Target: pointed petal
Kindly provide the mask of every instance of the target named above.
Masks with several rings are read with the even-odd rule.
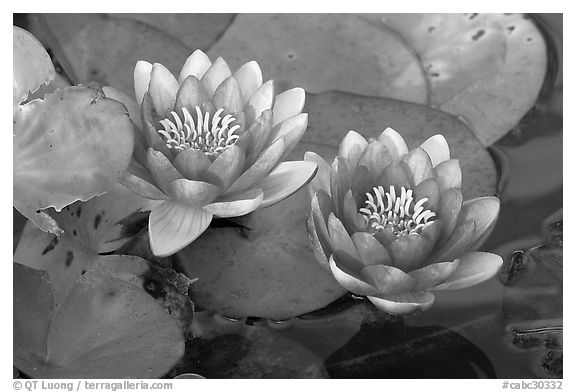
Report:
[[[258,88],[252,95],[248,100],[244,108],[244,112],[246,115],[246,120],[247,124],[251,125],[255,119],[259,117],[262,112],[268,109],[272,109],[274,98],[274,84],[272,80],[269,80]]]
[[[223,58],[219,57],[214,62],[211,66],[205,73],[201,79],[206,91],[211,98],[220,84],[229,77],[231,76],[231,72],[227,64]]]
[[[423,258],[426,256],[428,247],[428,241],[422,235],[409,235],[400,237],[386,246],[393,260],[393,265],[405,271],[411,271],[421,266],[423,262]]]
[[[385,247],[388,247],[392,242],[396,241],[397,237],[391,231],[385,230],[381,230],[374,233],[374,237]],[[392,260],[390,264],[391,265],[395,265],[394,261]]]
[[[308,185],[309,191],[311,197],[320,189],[329,194],[330,190],[330,167],[324,159],[314,152],[307,151],[304,156],[304,160],[316,163],[318,167],[318,170],[316,175],[313,179]]]
[[[161,64],[155,63],[153,66],[150,77],[149,92],[152,97],[155,109],[160,117],[167,117],[170,111],[172,111],[174,107],[179,86],[178,82],[167,68]]]
[[[402,293],[412,290],[416,286],[416,281],[406,273],[399,269],[391,266],[383,265],[370,265],[363,268],[361,272],[366,281],[372,285],[378,288],[378,295],[386,295]]]
[[[338,267],[333,257],[330,257],[329,265],[332,273],[334,277],[344,288],[353,293],[359,295],[374,295],[378,293],[378,289],[375,287],[345,272]]]
[[[120,178],[118,182],[128,189],[143,197],[154,200],[163,200],[168,199],[168,196],[155,186],[152,183],[154,182],[149,173],[146,172],[145,169],[138,169],[131,165]]]
[[[385,145],[393,159],[396,162],[400,161],[404,155],[408,154],[408,149],[406,144],[404,140],[401,135],[392,128],[388,127],[381,134],[377,140]]]
[[[201,79],[212,64],[210,60],[206,54],[202,50],[197,49],[188,57],[182,68],[179,76],[178,81],[181,85],[185,79],[191,75],[198,79]]]
[[[233,193],[240,192],[247,189],[255,184],[265,177],[272,169],[278,165],[278,163],[283,155],[285,150],[284,145],[284,139],[279,139],[266,149],[256,161],[256,162],[237,178],[228,190],[228,193]]]
[[[403,187],[407,188],[411,188],[411,183],[408,174],[400,164],[395,162],[386,167],[377,183],[382,185],[387,188],[390,186],[394,186],[397,190]]]
[[[434,168],[436,176],[436,180],[438,184],[441,193],[445,192],[448,188],[461,188],[462,180],[462,175],[461,170],[458,159],[449,159],[439,164]]]
[[[430,158],[426,152],[420,148],[416,148],[403,157],[401,163],[409,175],[411,182],[413,188],[425,180],[433,177],[433,170]]]
[[[256,61],[251,61],[246,63],[236,70],[233,75],[240,87],[242,94],[243,100],[244,105],[255,91],[262,85],[263,81],[262,73],[260,67]]]
[[[315,163],[302,161],[288,161],[280,164],[265,177],[257,186],[263,189],[264,193],[264,199],[261,207],[264,208],[282,200],[291,195],[307,184],[313,177],[316,173],[317,167]]]
[[[330,246],[329,248],[326,238],[321,239],[321,234],[316,228],[316,224],[314,218],[310,215],[306,220],[306,228],[307,230],[311,248],[314,256],[317,262],[325,269],[329,269],[329,258],[331,254]]]
[[[137,103],[141,104],[144,95],[148,90],[151,76],[152,68],[153,68],[152,64],[146,61],[141,60],[136,63],[134,71],[134,77],[135,95]]]
[[[218,109],[222,108],[229,113],[236,113],[241,111],[243,106],[243,100],[241,91],[239,85],[234,77],[230,76],[221,83],[216,89],[212,98],[212,102]]]
[[[152,210],[149,219],[149,232],[151,249],[155,256],[164,257],[174,254],[188,245],[204,232],[209,225],[212,219],[212,215],[201,208],[187,206],[182,204],[170,201],[165,201],[159,206]]]
[[[434,167],[443,162],[450,159],[449,147],[447,142],[443,135],[438,134],[431,137],[421,144],[420,148],[424,150],[429,156],[433,167]]]
[[[386,249],[372,234],[365,232],[355,232],[351,238],[356,248],[361,260],[364,265],[391,265],[391,259]]]
[[[350,130],[341,142],[339,147],[338,156],[346,158],[349,162],[351,169],[355,169],[364,150],[367,147],[368,143],[364,137],[358,133],[352,130]]]
[[[250,127],[238,140],[236,144],[243,148],[249,156],[247,162],[249,165],[255,162],[267,145],[272,126],[272,114],[271,110],[265,110],[260,115],[252,124]]]
[[[351,189],[356,201],[356,205],[360,207],[364,207],[367,198],[365,194],[371,191],[374,182],[371,180],[369,170],[364,166],[357,166],[352,177],[351,184]]]
[[[423,204],[424,209],[427,209],[435,213],[439,204],[440,196],[439,188],[435,180],[436,179],[431,178],[423,181],[415,187],[413,192],[414,198],[414,204],[423,198],[429,199]]]
[[[460,261],[447,262],[435,263],[409,273],[409,275],[417,282],[416,290],[427,290],[445,281],[456,269]]]
[[[476,223],[475,231],[470,250],[476,250],[475,246],[480,246],[482,243],[478,244],[478,239],[491,231],[495,225],[499,214],[500,206],[500,202],[498,198],[491,196],[484,197],[481,197],[464,202],[462,206],[458,220],[460,222],[467,222],[472,221]]]
[[[162,152],[165,156],[170,156],[171,154],[163,139],[154,127],[153,123],[154,123],[152,111],[154,111],[151,94],[145,93],[142,101],[141,110],[141,114],[142,130],[144,134],[145,144],[143,144],[146,148],[151,147]]]
[[[301,113],[305,103],[305,91],[301,88],[297,87],[286,91],[276,96],[273,108],[273,120],[274,118],[273,126],[274,126]]]
[[[180,115],[182,115],[182,108],[186,108],[191,114],[195,113],[194,110],[196,106],[201,107],[205,102],[209,101],[209,96],[201,82],[194,75],[190,75],[182,82],[179,89],[176,97],[175,106],[176,112]]]
[[[365,166],[369,171],[371,180],[375,182],[381,175],[385,167],[393,162],[392,158],[386,147],[380,142],[375,140],[370,142],[362,154],[357,165]]]
[[[139,130],[142,127],[140,115],[140,105],[132,98],[120,91],[112,87],[106,86],[101,88],[107,98],[111,98],[120,102],[127,108],[130,119],[136,124],[139,129],[135,131],[137,138],[140,134]]]
[[[437,210],[437,215],[440,220],[442,220],[443,224],[442,230],[438,239],[438,243],[443,243],[448,239],[455,229],[461,209],[463,198],[460,188],[450,188],[441,194]]]
[[[366,230],[367,226],[366,222],[361,214],[358,213],[358,208],[357,206],[351,190],[350,190],[345,194],[342,206],[343,207],[342,214],[341,218],[348,232],[351,233],[362,230]]]
[[[169,185],[172,181],[183,178],[181,174],[177,171],[165,155],[160,152],[150,148],[147,155],[148,159],[148,167],[155,182],[163,192],[168,193]]]
[[[332,203],[327,193],[321,190],[320,190],[312,197],[311,206],[311,217],[316,236],[322,248],[325,257],[330,257],[332,250],[330,243],[330,239],[327,224],[331,212],[332,214]]]
[[[180,179],[173,181],[169,184],[168,191],[169,195],[174,198],[179,202],[186,205],[200,207],[212,202],[220,194],[220,188],[210,183],[185,179]]]
[[[224,218],[242,216],[254,211],[261,205],[263,198],[263,191],[259,188],[251,189],[239,194],[218,200],[219,201],[204,206],[205,210],[219,217]]]
[[[334,209],[337,215],[340,216],[343,210],[343,204],[344,196],[351,188],[351,175],[349,166],[347,160],[341,156],[337,156],[332,165],[330,177],[330,192],[334,205]]]
[[[470,221],[456,227],[449,239],[430,255],[430,259],[432,262],[451,261],[458,257],[469,249],[472,243],[474,237],[476,222]]]
[[[434,301],[434,295],[428,292],[420,292],[418,293],[408,293],[386,296],[382,298],[370,296],[367,297],[377,308],[390,314],[397,315],[406,315],[420,311],[420,312],[428,310],[432,305]]]
[[[462,255],[459,259],[459,264],[453,273],[441,284],[433,288],[433,290],[454,290],[472,286],[483,282],[493,277],[500,269],[503,263],[502,259],[499,255],[483,252],[472,252]]]
[[[206,155],[200,151],[193,149],[187,149],[180,152],[172,162],[173,165],[185,178],[193,180],[199,180],[205,171],[212,163]]]
[[[233,182],[237,179],[244,170],[246,158],[243,150],[236,145],[232,145],[231,147],[225,149],[204,172],[203,179],[220,187],[223,193],[225,193]]]
[[[280,138],[284,138],[285,142],[285,155],[295,147],[301,139],[305,132],[308,124],[308,113],[303,113],[296,115],[272,128],[270,135],[270,137],[274,142]]]
[[[327,225],[329,234],[330,245],[333,251],[333,255],[338,266],[346,272],[358,277],[361,270],[364,266],[361,261],[354,244],[341,221],[332,213],[329,214]]]

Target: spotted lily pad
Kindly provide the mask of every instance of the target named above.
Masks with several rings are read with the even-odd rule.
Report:
[[[414,52],[393,32],[383,29],[352,14],[240,14],[218,42],[211,47],[208,53],[211,58],[224,56],[234,69],[250,59],[257,60],[264,74],[274,78],[280,90],[298,86],[303,87],[307,92],[316,93],[334,90],[341,90],[369,96],[382,96],[422,103],[427,102],[427,91],[424,73]]]
[[[344,290],[336,282],[330,273],[323,269],[313,256],[305,228],[305,222],[309,212],[310,201],[307,190],[303,189],[276,205],[253,213],[239,220],[240,227],[213,227],[193,243],[175,256],[176,263],[190,278],[199,278],[192,288],[193,300],[200,306],[234,317],[255,316],[284,319],[323,307],[343,294]],[[334,92],[307,96],[307,108],[310,120],[308,129],[302,141],[287,159],[302,159],[305,151],[314,151],[330,161],[336,155],[340,141],[351,128],[368,137],[379,135],[388,125],[399,131],[410,146],[418,145],[439,131],[445,135],[453,157],[459,159],[463,174],[463,192],[466,198],[495,194],[496,170],[490,155],[462,122],[448,114],[420,105],[387,99],[363,97],[351,94]]]
[[[394,30],[414,49],[421,59],[430,85],[431,105],[464,119],[484,145],[490,145],[512,129],[534,104],[542,86],[547,68],[546,44],[535,23],[525,15],[519,14],[371,14],[362,16]]]
[[[14,365],[28,376],[39,378],[148,378],[159,377],[168,371],[184,352],[184,340],[181,330],[173,319],[141,288],[102,267],[93,267],[78,278],[59,304],[55,306],[49,274],[44,271],[32,269],[14,262]]]

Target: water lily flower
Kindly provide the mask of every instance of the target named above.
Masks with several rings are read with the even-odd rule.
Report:
[[[196,50],[185,62],[178,79],[163,65],[139,61],[134,69],[135,101],[112,88],[104,88],[106,95],[124,102],[133,120],[141,129],[135,148],[134,159],[121,183],[143,197],[164,201],[158,207],[153,209],[149,218],[149,232],[151,248],[156,256],[166,256],[181,250],[204,232],[214,217],[228,218],[245,215],[257,209],[269,206],[289,196],[306,184],[316,174],[317,166],[312,162],[283,160],[303,136],[307,126],[307,114],[302,112],[305,100],[304,89],[294,88],[275,96],[273,80],[263,83],[259,65],[254,60],[244,64],[233,73],[221,57],[212,62],[201,50]]]
[[[356,132],[350,131],[341,143],[338,154],[331,167],[314,152],[306,152],[305,159],[317,163],[319,167],[317,176],[309,185],[312,201],[308,227],[316,258],[329,269],[340,284],[351,292],[368,298],[378,308],[391,314],[406,314],[430,308],[435,300],[431,291],[464,288],[487,280],[496,273],[502,264],[502,258],[494,254],[476,251],[490,233],[496,222],[500,204],[497,197],[481,197],[464,202],[461,190],[462,176],[458,160],[451,159],[448,145],[443,135],[435,135],[410,152],[402,137],[393,128],[387,128],[377,139],[368,141]]]

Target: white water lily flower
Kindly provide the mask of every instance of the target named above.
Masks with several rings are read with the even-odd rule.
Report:
[[[305,159],[319,164],[318,174],[309,186],[312,197],[312,211],[308,226],[316,256],[321,263],[329,267],[335,278],[343,287],[356,294],[365,296],[380,309],[392,314],[405,314],[430,308],[434,300],[433,290],[452,290],[475,285],[492,277],[502,265],[502,258],[494,254],[476,251],[489,235],[497,220],[500,203],[497,197],[481,197],[463,202],[461,188],[462,176],[458,160],[450,158],[449,147],[443,135],[435,135],[410,152],[401,136],[391,128],[387,128],[377,139],[369,142],[357,132],[350,131],[341,143],[339,152],[331,167],[315,153],[307,152]]]
[[[107,95],[125,103],[133,120],[141,129],[135,148],[134,159],[121,183],[143,197],[164,201],[160,206],[152,210],[149,220],[150,241],[152,250],[156,256],[166,256],[181,250],[204,232],[214,217],[223,218],[241,216],[283,200],[305,185],[316,174],[317,166],[312,162],[283,160],[299,141],[307,128],[307,114],[302,112],[305,100],[304,89],[293,88],[276,96],[272,80],[263,83],[260,67],[255,61],[248,62],[232,73],[224,59],[219,58],[212,62],[201,50],[196,50],[186,61],[177,80],[163,65],[140,61],[136,64],[134,75],[136,101],[112,88],[103,88]]]

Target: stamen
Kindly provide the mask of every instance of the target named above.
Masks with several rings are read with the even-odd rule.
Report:
[[[218,109],[211,118],[210,112],[203,113],[199,106],[195,107],[196,122],[188,109],[182,107],[182,119],[174,110],[170,114],[173,120],[169,117],[159,121],[164,129],[157,129],[157,132],[164,138],[168,148],[181,151],[190,148],[198,150],[209,156],[213,156],[219,154],[227,148],[236,143],[240,136],[234,133],[240,129],[240,125],[235,125],[229,128],[230,124],[236,120],[232,115],[228,114],[222,118],[221,115],[225,109]]]
[[[363,217],[366,223],[373,231],[388,230],[392,232],[397,236],[420,235],[424,229],[434,222],[436,214],[429,210],[425,210],[423,205],[428,201],[428,198],[423,198],[419,200],[412,206],[413,198],[413,191],[404,187],[397,193],[394,186],[390,186],[389,192],[385,192],[383,186],[373,187],[373,192],[366,193],[366,206],[358,210]]]

